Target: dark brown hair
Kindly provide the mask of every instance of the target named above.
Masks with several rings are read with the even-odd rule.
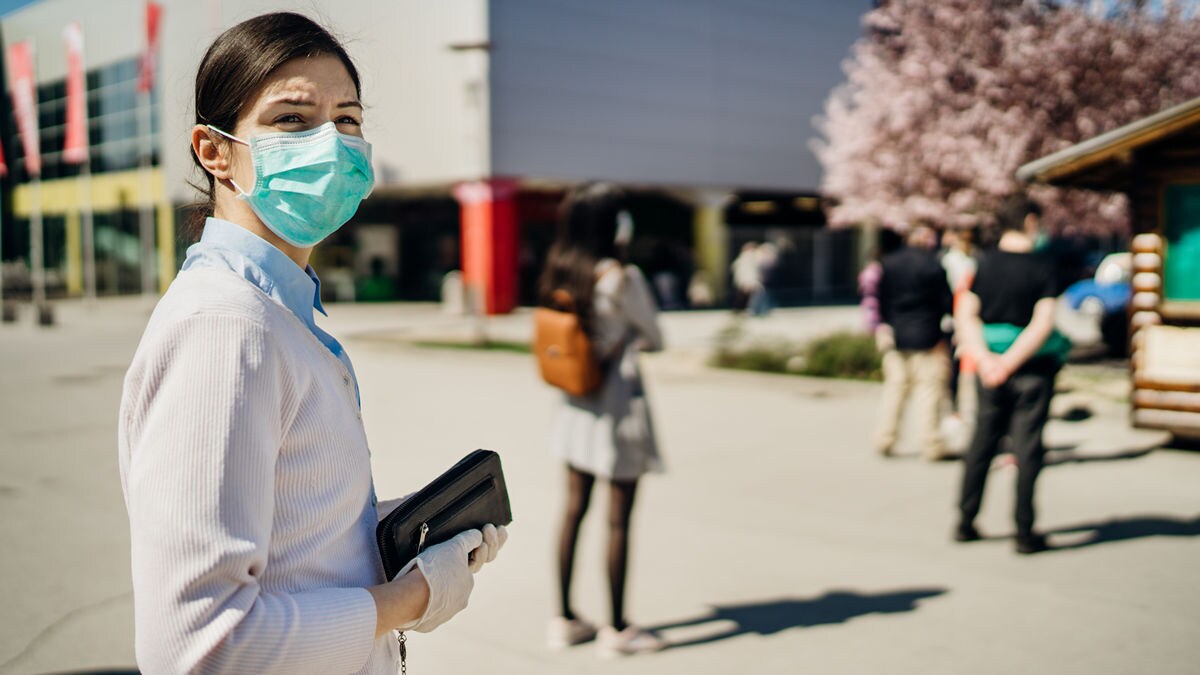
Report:
[[[1013,231],[1020,231],[1024,229],[1026,217],[1031,214],[1040,217],[1042,212],[1041,207],[1027,196],[1023,194],[1015,194],[1005,199],[1000,205],[995,216],[997,226],[1000,232]]]
[[[574,300],[575,310],[586,332],[591,334],[591,316],[596,262],[604,258],[620,258],[615,240],[618,226],[618,215],[626,206],[626,194],[617,186],[610,183],[597,182],[584,184],[572,190],[560,206],[556,239],[550,248],[539,282],[538,299],[540,306],[556,307],[553,296],[556,290],[566,290]]]
[[[195,81],[195,123],[210,125],[229,133],[233,132],[244,108],[273,72],[292,59],[329,55],[336,56],[346,68],[354,84],[357,95],[361,96],[361,85],[358,72],[341,43],[328,31],[307,17],[292,12],[279,12],[255,17],[240,23],[222,33],[210,46],[200,64]],[[205,219],[213,213],[215,180],[203,167],[194,153],[191,157],[206,177],[207,187],[196,186],[205,196],[194,213],[188,228],[192,239],[198,238]]]

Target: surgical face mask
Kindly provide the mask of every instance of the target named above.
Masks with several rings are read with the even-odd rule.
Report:
[[[236,142],[249,146],[255,177],[253,188],[249,193],[230,178],[241,199],[246,201],[266,226],[283,240],[297,247],[312,247],[337,230],[351,218],[361,202],[372,190],[374,183],[370,144],[360,137],[339,133],[334,122],[330,122],[309,131],[272,133],[253,137],[248,142],[209,125],[210,129]]]

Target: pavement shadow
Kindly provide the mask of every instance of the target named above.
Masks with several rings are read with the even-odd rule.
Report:
[[[1200,515],[1189,520],[1154,516],[1116,518],[1105,521],[1049,530],[1046,534],[1055,535],[1087,533],[1091,536],[1077,542],[1053,546],[1054,550],[1072,550],[1102,544],[1156,536],[1179,537],[1193,537],[1200,536]]]
[[[717,622],[733,622],[733,626],[716,633],[670,643],[669,648],[674,649],[711,643],[747,634],[770,635],[794,628],[841,623],[856,617],[869,614],[889,614],[915,611],[919,601],[942,595],[948,591],[944,588],[915,588],[881,593],[860,593],[844,591],[831,591],[815,599],[788,598],[754,603],[731,605],[714,605],[708,613],[693,618],[652,626],[651,630],[660,631],[697,626]]]
[[[1081,422],[1092,418],[1094,414],[1091,408],[1085,405],[1075,405],[1059,413],[1050,415],[1050,419],[1054,419],[1066,422]]]
[[[46,675],[141,675],[139,670],[135,669],[109,668],[111,669],[85,670],[81,670],[65,671]]]
[[[1070,446],[1066,448],[1047,448],[1047,450],[1059,450],[1057,454],[1047,456],[1044,465],[1048,467],[1058,465],[1082,463],[1119,461],[1136,459],[1147,455],[1157,448],[1153,447],[1125,449],[1103,454],[1089,454],[1083,455],[1070,453],[1076,446]]]

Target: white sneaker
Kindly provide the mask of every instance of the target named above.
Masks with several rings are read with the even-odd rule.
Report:
[[[554,617],[548,622],[547,633],[547,645],[551,648],[560,649],[590,641],[596,637],[597,629],[593,624],[581,618],[569,619],[562,617]]]
[[[616,656],[655,652],[663,649],[668,645],[663,639],[654,633],[630,624],[623,631],[617,631],[613,626],[605,626],[600,629],[597,636],[597,646],[603,656]]]

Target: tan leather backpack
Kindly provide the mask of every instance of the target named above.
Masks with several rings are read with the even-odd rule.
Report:
[[[598,389],[603,381],[603,375],[599,361],[593,351],[591,342],[576,313],[574,300],[566,290],[560,289],[554,292],[552,298],[556,308],[539,307],[534,310],[534,332],[533,349],[542,379],[574,396],[584,396]]]

